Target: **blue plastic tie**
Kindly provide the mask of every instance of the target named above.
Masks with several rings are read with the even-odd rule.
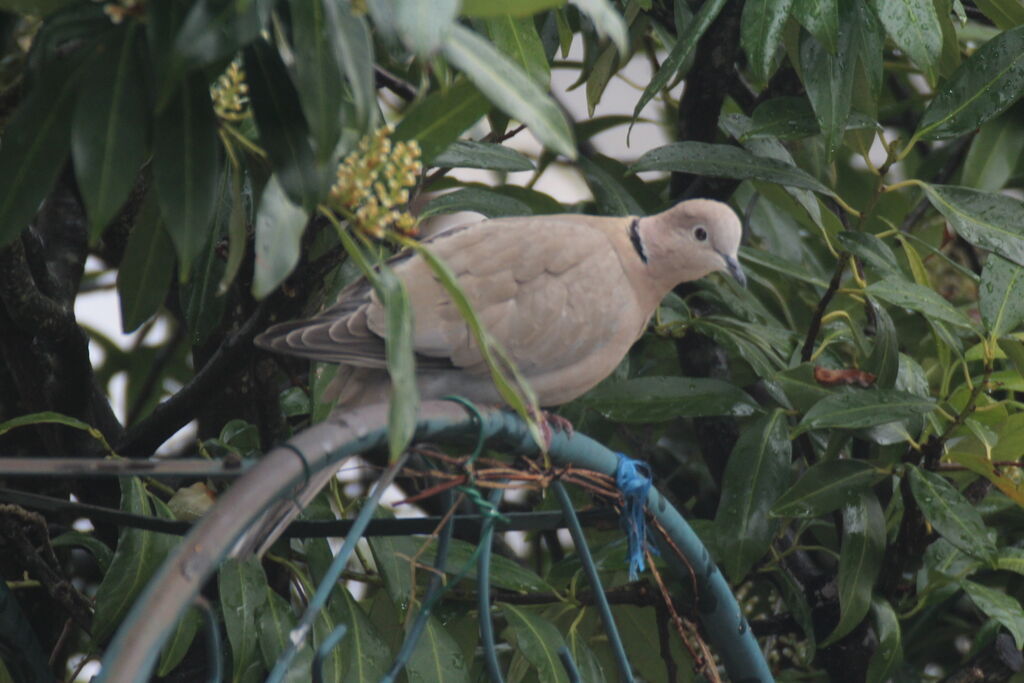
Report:
[[[640,572],[645,571],[646,527],[645,505],[652,483],[650,467],[646,462],[630,458],[621,453],[615,453],[619,460],[615,472],[616,484],[624,499],[624,508],[620,523],[627,536],[628,547],[629,577],[631,581],[637,580]]]

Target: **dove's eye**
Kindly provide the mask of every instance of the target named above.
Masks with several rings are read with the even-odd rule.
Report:
[[[694,232],[695,238],[699,241],[706,241],[708,236],[706,229],[702,226],[698,226]]]

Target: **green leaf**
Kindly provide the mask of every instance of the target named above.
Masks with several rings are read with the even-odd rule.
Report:
[[[736,386],[720,380],[703,378],[667,377],[642,377],[601,385],[579,399],[582,405],[595,410],[611,420],[632,423],[645,423],[666,421],[678,417],[697,417],[726,415],[739,416],[750,416],[757,410],[757,404],[744,392]]]
[[[1020,375],[1024,376],[1024,343],[1015,339],[1009,338],[1003,338],[998,340],[998,344],[1000,348],[1006,355],[1013,365],[1015,369]]]
[[[244,217],[235,216],[237,199],[240,206],[242,199],[235,196],[236,183],[229,173],[224,172],[218,182],[219,186],[217,204],[210,241],[206,245],[196,261],[188,282],[178,288],[178,299],[188,330],[191,346],[201,345],[221,321],[227,300],[220,292],[220,284],[226,276],[226,268],[221,250],[223,236],[232,230],[231,221],[239,219],[245,221]],[[244,213],[244,207],[239,206],[238,210]]]
[[[394,0],[395,16],[395,28],[403,43],[415,54],[422,58],[432,56],[443,44],[458,13],[460,4],[458,0],[435,0],[429,3],[418,0]]]
[[[756,83],[763,85],[767,83],[774,69],[774,57],[780,45],[782,34],[793,0],[748,0],[743,7],[741,22],[741,44],[745,52]]]
[[[920,313],[927,318],[941,320],[962,328],[973,329],[971,321],[944,298],[933,290],[927,287],[895,277],[887,277],[868,286],[866,292],[871,296]]]
[[[654,170],[691,173],[698,175],[739,179],[755,179],[782,185],[807,189],[829,195],[833,194],[831,190],[798,167],[779,160],[756,155],[741,148],[729,145],[697,142],[678,142],[656,148],[644,154],[629,170],[633,173]]]
[[[531,16],[545,10],[560,7],[566,4],[566,0],[463,0],[461,8],[461,14],[469,17],[486,18],[504,15],[519,17]]]
[[[345,681],[353,683],[375,683],[381,679],[390,667],[393,657],[389,647],[377,629],[343,583],[333,589],[331,603],[338,621],[348,624],[349,629],[340,647],[348,665]]]
[[[717,558],[734,585],[740,583],[756,562],[766,553],[779,526],[779,520],[768,515],[773,504],[786,489],[790,481],[790,470],[792,450],[784,411],[776,410],[744,428],[727,462],[722,487],[722,493],[715,520],[716,533],[731,540],[723,548],[724,554]]]
[[[792,16],[831,54],[835,54],[837,50],[840,27],[839,14],[839,8],[837,0],[795,0],[792,9]]]
[[[440,623],[438,619],[432,616],[427,621],[426,626],[407,664],[406,669],[410,683],[419,682],[441,681],[457,683],[470,683],[470,669],[456,640]]]
[[[203,615],[197,607],[190,607],[176,625],[173,633],[163,646],[157,668],[157,676],[167,676],[185,657],[199,629],[203,624]]]
[[[255,121],[260,134],[260,141],[266,151],[280,185],[294,203],[304,207],[308,213],[315,208],[326,188],[325,176],[315,163],[309,140],[309,130],[299,102],[299,97],[278,51],[265,40],[257,40],[244,50],[246,74]]]
[[[337,63],[340,64],[348,82],[355,110],[355,120],[349,124],[361,133],[366,133],[377,118],[377,103],[374,67],[374,51],[369,28],[364,17],[354,15],[351,4],[325,1],[323,6],[329,28],[328,34],[331,41]]]
[[[612,216],[632,216],[643,215],[647,213],[626,186],[626,181],[630,178],[625,167],[609,157],[604,157],[599,161],[580,156],[577,162],[594,197],[600,214]],[[620,172],[616,173],[610,168],[613,164],[620,167]]]
[[[474,168],[512,172],[534,170],[534,165],[531,160],[519,152],[501,144],[456,140],[432,160],[432,165],[442,167]]]
[[[872,5],[891,39],[923,72],[930,83],[934,83],[937,76],[938,64],[942,49],[942,31],[933,0],[873,0]]]
[[[413,343],[413,321],[409,296],[404,284],[395,276],[391,270],[382,264],[379,274],[380,294],[388,314],[386,341],[387,368],[391,383],[391,393],[389,403],[388,438],[390,462],[396,462],[411,441],[417,425],[419,399]]]
[[[487,218],[529,215],[533,213],[529,206],[520,200],[489,190],[474,187],[462,189],[436,197],[427,203],[420,215],[421,219],[435,215],[463,211],[472,211],[484,214]]]
[[[875,630],[878,641],[878,645],[870,661],[866,679],[870,681],[881,681],[890,680],[902,662],[903,658],[902,636],[898,617],[889,602],[882,598],[874,598],[871,605],[874,618]]]
[[[272,292],[292,271],[299,261],[302,235],[308,219],[306,211],[290,201],[275,175],[268,182],[261,197],[256,219],[255,238],[255,260],[252,292],[255,299],[262,299]]]
[[[1016,329],[1024,318],[1024,267],[994,254],[987,257],[983,270],[979,290],[979,307],[985,327],[993,336],[998,338]]]
[[[953,137],[973,131],[1008,108],[1024,94],[1024,24],[999,34],[980,48],[956,70],[944,87],[940,89],[925,111],[914,137],[918,139],[932,140]]]
[[[174,274],[174,247],[161,219],[157,199],[154,193],[148,193],[132,228],[117,275],[117,289],[120,303],[122,331],[126,334],[133,331],[157,312],[164,302]]]
[[[964,186],[983,191],[994,192],[1004,188],[1014,174],[1016,166],[1024,155],[1024,107],[1018,105],[1011,110],[983,125],[974,137],[964,162],[961,183]]]
[[[565,646],[563,636],[553,624],[525,608],[505,603],[498,603],[498,607],[507,620],[509,631],[517,649],[537,671],[539,680],[545,682],[567,682],[568,679],[558,657],[558,649]]]
[[[174,39],[172,54],[168,56],[170,68],[165,75],[165,87],[172,85],[183,71],[212,64],[234,55],[241,48],[256,38],[267,23],[273,4],[272,0],[250,0],[246,3],[220,0],[198,0],[188,10]]]
[[[918,505],[925,516],[937,532],[956,547],[973,556],[989,562],[994,560],[995,546],[988,537],[984,523],[977,509],[966,500],[961,493],[939,474],[911,466],[909,472],[911,489]]]
[[[954,230],[962,237],[976,246],[992,251],[1019,264],[1024,265],[1024,203],[1014,197],[993,193],[983,192],[964,187],[924,184],[923,186],[932,205],[947,218]]]
[[[110,637],[145,586],[149,579],[161,564],[168,551],[176,541],[174,537],[164,534],[127,527],[122,527],[110,567],[97,590],[95,600],[96,606],[92,628],[92,636],[98,642],[104,642]],[[138,477],[125,477],[120,479],[121,487],[121,510],[129,513],[148,516],[153,514],[150,499]]]
[[[707,30],[726,4],[726,0],[706,0],[701,6],[693,20],[687,25],[658,70],[648,84],[634,107],[633,116],[633,124],[639,117],[641,112],[648,102],[664,88],[676,75],[695,49],[699,40]]]
[[[858,51],[861,64],[868,87],[868,94],[876,101],[873,106],[865,107],[858,102],[857,106],[864,111],[875,111],[877,107],[877,99],[881,94],[884,76],[884,53],[885,33],[884,28],[870,4],[866,2],[857,2],[856,6],[857,18],[857,39],[859,43]]]
[[[999,28],[1005,30],[1024,24],[1024,6],[1018,2],[1008,2],[1004,0],[976,0],[974,3],[981,12],[987,17]]]
[[[90,436],[99,442],[107,453],[112,454],[112,449],[101,432],[93,426],[74,417],[51,411],[42,411],[34,413],[26,414],[0,422],[0,436],[13,429],[31,425],[46,424],[57,424],[89,433]]]
[[[1000,590],[970,581],[964,580],[961,585],[976,607],[989,617],[999,622],[1010,632],[1018,649],[1024,648],[1024,608],[1017,599]]]
[[[220,174],[219,141],[217,136],[216,123],[205,77],[197,73],[186,77],[157,118],[153,127],[160,132],[154,139],[153,176],[161,212],[178,257],[179,276],[183,281],[190,272],[192,262],[210,238],[210,229],[217,198],[217,179]]]
[[[234,680],[240,680],[240,674],[255,656],[259,641],[259,632],[257,628],[257,613],[266,602],[269,587],[259,559],[253,558],[243,561],[229,558],[222,564],[218,573],[218,588],[225,627],[231,645]]]
[[[543,145],[574,160],[576,151],[569,125],[564,114],[552,98],[544,91],[514,62],[500,52],[490,43],[469,29],[457,24],[452,29],[450,39],[445,43],[444,52],[448,60],[465,74],[483,94],[508,115],[524,123]]]
[[[806,98],[784,96],[768,99],[761,103],[754,109],[748,129],[741,135],[740,140],[768,136],[784,139],[797,139],[817,134],[821,130],[810,103]]]
[[[880,571],[886,544],[885,517],[879,502],[872,492],[863,492],[857,502],[843,507],[843,538],[840,555],[838,574],[838,587],[841,613],[838,625],[825,641],[821,643],[821,648],[837,641],[852,631],[863,619],[871,606],[873,587]]]
[[[886,275],[902,275],[903,272],[892,249],[880,239],[871,233],[852,231],[842,231],[836,237],[842,247]]]
[[[17,237],[29,224],[43,200],[50,191],[67,156],[69,148],[72,108],[78,84],[73,72],[66,64],[58,62],[48,65],[38,74],[33,87],[3,129],[3,143],[0,147],[0,213],[0,246],[6,245]]]
[[[488,100],[467,80],[459,78],[449,88],[430,93],[427,97],[410,107],[396,127],[393,137],[395,141],[416,140],[420,144],[422,158],[426,164],[437,166],[436,157],[445,152],[461,133],[478,121],[491,108]]]
[[[543,88],[547,88],[550,82],[550,69],[543,45],[532,18],[516,18],[506,15],[486,20],[489,35],[495,46],[522,67],[526,74]]]
[[[258,611],[258,627],[256,631],[262,661],[267,670],[272,670],[278,659],[291,644],[291,633],[296,625],[296,620],[288,602],[266,585],[266,597]],[[311,669],[313,653],[307,640],[301,647],[292,662],[284,679],[286,683],[308,683],[311,679]]]
[[[615,45],[621,57],[625,58],[629,51],[630,44],[628,30],[626,22],[610,0],[572,0],[572,4],[576,5],[582,13],[590,18],[599,35],[609,37]]]
[[[317,161],[324,162],[331,158],[341,133],[343,101],[343,90],[337,86],[342,80],[342,70],[332,43],[329,24],[322,0],[292,0],[289,4],[292,29],[292,48],[295,59],[294,71],[299,100],[315,144]]]
[[[844,3],[835,53],[833,54],[813,36],[805,36],[800,48],[800,58],[805,88],[820,127],[825,137],[827,157],[831,160],[841,145],[849,118],[859,42],[855,40],[857,25],[852,14],[854,3]]]
[[[108,570],[114,554],[105,543],[94,536],[78,531],[68,531],[52,539],[51,544],[54,548],[61,547],[80,547],[88,551],[96,561],[101,573],[105,574]]]
[[[235,278],[244,258],[247,244],[247,228],[250,218],[252,201],[250,192],[246,192],[244,202],[242,189],[243,179],[240,173],[234,172],[231,178],[231,209],[228,219],[227,231],[229,243],[227,259],[217,291],[218,296],[223,296]]]
[[[890,389],[895,386],[899,371],[899,339],[893,322],[887,310],[877,303],[869,299],[869,304],[874,314],[875,320],[875,334],[874,343],[870,354],[862,368],[876,376],[875,386],[881,389]]]
[[[114,31],[83,68],[81,92],[76,103],[71,127],[71,146],[76,178],[89,216],[91,241],[96,241],[108,223],[115,216],[131,190],[141,166],[148,153],[150,118],[138,52],[142,30],[137,22],[129,22]]]
[[[776,501],[770,513],[777,517],[802,517],[809,518],[824,515],[856,502],[860,494],[890,475],[886,471],[880,470],[865,462],[857,460],[841,459],[820,462],[808,468],[801,478]]]
[[[935,408],[935,403],[928,398],[892,389],[842,390],[823,399],[808,410],[794,431],[793,436],[812,430],[834,428],[847,429],[856,429],[878,425],[929,413]]]

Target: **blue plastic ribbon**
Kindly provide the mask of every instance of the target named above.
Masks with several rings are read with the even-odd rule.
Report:
[[[618,462],[615,473],[616,484],[624,499],[623,513],[620,522],[627,537],[628,547],[629,577],[631,581],[636,580],[640,572],[645,571],[646,527],[645,505],[652,482],[650,467],[646,462],[630,458],[621,453],[616,453]]]

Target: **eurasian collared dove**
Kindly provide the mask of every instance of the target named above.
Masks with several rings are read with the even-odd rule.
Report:
[[[570,214],[493,219],[449,230],[425,241],[428,247],[451,268],[481,321],[528,380],[541,406],[559,405],[580,396],[611,373],[645,329],[662,298],[679,283],[698,279],[714,271],[725,271],[746,284],[737,257],[742,225],[730,206],[716,201],[694,198],[651,217],[600,217]],[[391,384],[386,369],[387,314],[371,285],[362,277],[341,291],[337,303],[310,319],[274,325],[254,340],[261,348],[343,366],[327,392],[337,398],[336,411],[387,401]],[[389,264],[407,288],[413,316],[413,335],[419,393],[424,400],[455,394],[481,404],[502,402],[472,333],[429,266],[419,255],[397,255]],[[334,471],[323,470],[312,475],[295,495],[269,511],[236,547],[236,553],[264,552],[288,522],[328,483]]]
[[[426,241],[431,251],[451,268],[487,330],[506,351],[533,388],[541,406],[556,406],[580,396],[611,373],[645,329],[661,299],[675,286],[721,269],[746,282],[737,259],[742,224],[729,206],[716,201],[694,198],[651,217],[601,217],[572,214],[493,219],[453,229]],[[387,332],[387,313],[370,284],[361,278],[340,292],[338,302],[311,319],[274,325],[254,340],[261,348],[345,366],[332,387],[340,408],[386,401],[389,391],[384,338]],[[424,259],[406,254],[397,256],[390,265],[407,287],[414,320],[413,344],[417,357],[417,379],[422,399],[456,394],[480,403],[501,403],[472,333]]]

